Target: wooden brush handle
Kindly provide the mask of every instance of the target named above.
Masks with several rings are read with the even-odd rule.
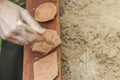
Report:
[[[28,25],[21,21],[18,21],[17,25],[20,27],[21,27],[26,30],[30,32],[36,34],[40,32],[38,32]],[[45,36],[45,41],[46,43],[51,45],[55,45],[55,43],[47,38]]]
[[[37,31],[33,29],[33,28],[21,21],[18,21],[17,25],[20,27],[21,27],[30,32],[36,34],[37,32]]]

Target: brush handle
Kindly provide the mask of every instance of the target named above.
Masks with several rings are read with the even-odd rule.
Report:
[[[37,31],[33,29],[33,28],[21,21],[18,21],[17,25],[21,27],[30,32],[36,34],[37,32]]]
[[[38,32],[28,25],[21,21],[18,21],[17,25],[30,32],[34,34],[40,33]],[[45,42],[51,45],[55,45],[56,44],[52,41],[45,37]]]

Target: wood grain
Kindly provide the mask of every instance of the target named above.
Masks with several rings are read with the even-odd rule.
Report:
[[[40,24],[42,27],[55,30],[60,34],[60,11],[59,4],[59,0],[53,1],[55,0],[26,0],[26,5],[28,6],[26,6],[28,11],[29,11],[32,16],[34,16],[35,8],[39,5],[43,3],[50,2],[57,6],[58,11],[56,16],[55,20],[50,21],[46,23],[40,23]],[[37,60],[40,59],[41,59],[42,55],[41,55],[38,53],[34,53],[30,50],[32,50],[31,48],[31,44],[27,45],[25,45],[24,48],[24,60],[23,64],[24,62],[23,67],[23,80],[34,80],[33,65],[33,64],[36,60],[36,56],[38,57]],[[57,51],[58,59],[59,73],[58,77],[54,80],[61,80],[61,55],[60,46],[59,46],[55,49],[53,50],[56,51]]]

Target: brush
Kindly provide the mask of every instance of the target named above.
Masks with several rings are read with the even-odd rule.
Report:
[[[31,27],[25,23],[21,21],[18,21],[17,25],[20,27],[21,27],[30,32],[34,34],[39,34],[39,32],[35,30]],[[51,45],[55,45],[55,43],[51,40],[46,37],[44,37],[44,39],[46,43]]]

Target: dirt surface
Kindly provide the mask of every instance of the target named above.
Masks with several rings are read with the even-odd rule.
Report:
[[[63,44],[62,42],[62,46],[63,72],[62,70],[63,76],[63,80],[120,80],[120,0],[61,0],[61,33]]]

